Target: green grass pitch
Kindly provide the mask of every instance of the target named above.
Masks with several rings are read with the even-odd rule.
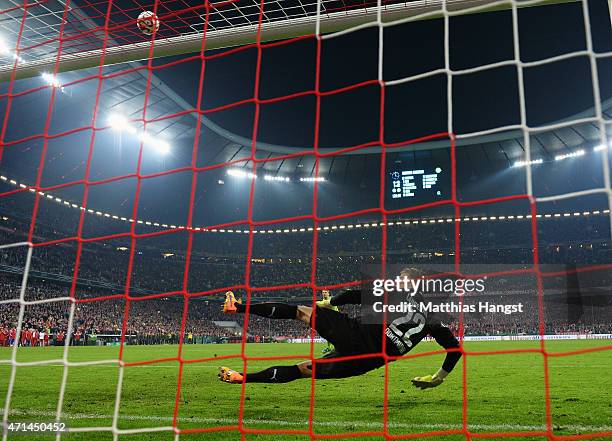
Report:
[[[516,353],[501,355],[476,355],[467,357],[468,428],[474,433],[535,431],[545,429],[544,357],[539,353]],[[612,431],[612,350],[603,350],[577,355],[549,358],[551,409],[555,436]],[[441,364],[444,355],[436,354],[393,362],[389,367],[388,426],[390,435],[460,429],[462,422],[462,361],[441,387],[423,391],[410,386],[410,378],[434,372]],[[318,435],[381,431],[383,427],[384,367],[361,377],[316,382],[312,431]],[[242,360],[237,359],[184,364],[178,426],[182,429],[210,428],[237,425],[241,386],[222,383],[217,380],[217,369],[222,364],[242,370]],[[130,429],[171,426],[179,369],[178,362],[164,361],[159,363],[124,368],[118,429]],[[287,384],[246,384],[243,427],[250,429],[308,431],[311,380],[301,380]],[[119,374],[118,364],[72,367],[68,369],[63,408],[65,422],[71,427],[111,426]],[[17,369],[9,416],[12,421],[54,421],[64,367],[58,363],[48,366],[21,366]],[[309,352],[308,344],[254,344],[245,346],[247,357],[296,356],[296,361]],[[132,362],[177,356],[178,346],[125,346],[125,362]],[[184,345],[183,358],[194,359],[240,354],[241,345]],[[118,347],[70,347],[69,361],[76,362],[117,359]],[[17,358],[20,363],[62,358],[62,348],[19,348]],[[538,342],[475,342],[465,344],[468,351],[487,351],[540,347]],[[609,341],[553,341],[545,343],[549,352],[556,353],[609,345]],[[181,434],[180,440],[240,440],[241,434],[235,431]],[[176,439],[172,430],[154,433],[119,435],[121,441]],[[113,440],[112,432],[63,433],[62,440]],[[278,434],[247,434],[246,439],[259,441],[308,440],[309,436]],[[0,395],[4,404],[10,375],[10,365],[0,363]],[[290,364],[290,360],[248,362],[248,370],[256,370],[274,364]],[[22,440],[52,440],[54,435],[19,435],[7,438]],[[414,352],[426,352],[438,349],[436,343],[422,342]],[[425,437],[429,440],[464,440],[463,435]],[[1,348],[0,361],[10,360],[11,348]],[[383,436],[369,436],[358,439],[385,440]],[[547,439],[542,436],[503,439]],[[319,355],[323,345],[316,345],[315,354]]]

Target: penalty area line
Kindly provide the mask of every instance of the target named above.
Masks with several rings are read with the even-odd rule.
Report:
[[[537,431],[546,430],[546,425],[494,424],[468,424],[469,431]],[[461,423],[454,424],[448,423],[414,423],[388,422],[388,428],[405,429],[444,430],[462,429]],[[349,421],[313,421],[313,426],[328,427],[341,427],[346,426],[377,429],[383,428],[382,422]],[[238,418],[179,417],[178,422],[183,423],[229,425],[238,424]],[[612,431],[612,426],[572,425],[554,425],[554,431],[568,431],[578,433],[591,433]],[[244,424],[251,425],[294,426],[308,426],[308,421],[295,421],[272,419],[251,419],[243,419]],[[118,421],[129,421],[172,422],[173,418],[169,416],[139,415],[119,415]],[[61,417],[70,420],[107,419],[112,420],[113,415],[107,414],[77,413],[62,413]],[[56,417],[56,413],[52,411],[44,411],[11,409],[9,415],[25,417]],[[71,427],[69,431],[85,431],[88,427]],[[4,411],[1,407],[0,414]]]

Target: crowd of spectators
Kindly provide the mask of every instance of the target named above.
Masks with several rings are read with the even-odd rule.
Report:
[[[24,295],[24,312],[22,322],[23,333],[30,330],[47,336],[47,344],[62,343],[69,330],[70,317],[72,312],[71,336],[73,345],[90,342],[92,334],[96,341],[118,341],[123,331],[129,343],[177,343],[183,329],[184,341],[189,343],[241,337],[244,327],[243,315],[228,316],[222,313],[222,295],[197,297],[188,299],[186,320],[182,329],[182,320],[185,303],[183,296],[173,296],[149,299],[139,299],[126,303],[125,298],[110,294],[94,301],[72,303],[70,299],[70,286],[47,280],[30,279]],[[19,297],[19,277],[3,274],[0,280],[1,302],[0,309],[0,346],[9,344],[8,335],[15,332],[20,308]],[[307,337],[310,330],[298,322],[274,321],[251,315],[246,330],[250,338],[269,341],[282,339]],[[74,337],[77,333],[82,337],[75,341]],[[33,347],[38,344],[26,344]]]
[[[26,304],[22,324],[23,336],[13,336],[25,345],[62,344],[68,333],[73,344],[116,341],[123,335],[129,343],[153,343],[178,342],[182,330],[184,342],[222,341],[239,338],[243,332],[257,341],[307,337],[310,331],[299,322],[270,320],[251,316],[246,330],[241,315],[228,317],[220,312],[224,290],[231,287],[243,298],[247,263],[250,268],[248,285],[260,289],[252,292],[252,301],[275,300],[306,303],[312,300],[312,290],[305,286],[311,282],[313,267],[313,233],[256,234],[252,244],[251,262],[247,261],[248,234],[202,232],[195,234],[188,254],[188,233],[179,232],[137,239],[134,246],[130,237],[86,242],[79,246],[72,240],[34,248],[24,298]],[[610,244],[607,216],[543,220],[539,228],[539,257],[542,264],[596,264],[609,262]],[[317,243],[315,281],[318,286],[340,284],[361,280],[364,264],[380,262],[382,238],[380,227],[321,231]],[[515,268],[526,268],[534,263],[530,221],[513,222],[470,222],[461,224],[461,259],[462,263],[511,265]],[[388,227],[386,254],[389,263],[416,264],[450,264],[455,260],[454,227],[452,223],[430,223]],[[467,315],[463,325],[466,335],[515,334],[535,334],[539,333],[540,313],[535,298],[536,284],[532,278],[527,287],[499,288],[506,293],[505,303],[520,301],[521,295],[530,299],[523,314],[505,316],[486,314]],[[8,344],[17,322],[22,273],[26,262],[26,247],[0,248],[0,320],[0,344]],[[552,312],[559,305],[548,296],[543,323],[547,333],[589,333],[610,332],[610,295],[606,293],[606,302],[585,304],[579,318]],[[23,242],[29,227],[29,218],[14,211],[0,225],[0,244]],[[72,233],[61,229],[62,223],[40,220],[35,229],[35,243],[71,237]],[[87,216],[101,233],[105,224],[117,221]],[[135,300],[126,303],[125,291],[129,279],[129,293]],[[184,324],[182,318],[186,300],[187,314]],[[47,219],[54,218],[47,206]],[[72,309],[70,297],[77,301]],[[458,326],[457,317],[449,318]]]
[[[70,286],[48,280],[30,279],[24,295],[25,304],[22,325],[23,332],[39,333],[32,337],[36,343],[22,343],[33,346],[40,344],[62,344],[70,328],[72,344],[90,344],[94,342],[118,342],[123,333],[128,344],[177,343],[182,332],[185,343],[224,341],[240,339],[245,330],[249,340],[270,341],[309,337],[311,331],[299,321],[272,320],[251,315],[245,329],[243,315],[227,315],[222,312],[223,294],[188,297],[177,295],[158,298],[136,298],[128,303],[123,296],[102,292],[98,300],[71,303],[70,298]],[[535,290],[517,290],[514,285],[504,293],[464,296],[465,304],[487,302],[494,304],[523,304],[521,313],[505,314],[482,312],[464,315],[461,322],[465,335],[505,335],[538,334],[540,321],[538,297]],[[611,333],[612,302],[608,292],[583,298],[579,305],[569,302],[564,293],[553,290],[543,296],[543,321],[545,332],[551,334],[580,333]],[[15,332],[20,305],[17,301],[0,304],[0,344],[9,345],[8,335]],[[286,290],[275,292],[253,293],[252,302],[273,298],[298,303],[309,304],[310,290],[302,289],[297,291]],[[1,300],[16,299],[19,295],[19,277],[4,274],[0,280]],[[444,315],[443,320],[459,328],[459,313]],[[360,314],[358,306],[343,310],[352,315]],[[236,290],[237,296],[245,298],[245,290]],[[187,312],[183,325],[183,312],[186,307]],[[72,326],[68,327],[72,312]]]

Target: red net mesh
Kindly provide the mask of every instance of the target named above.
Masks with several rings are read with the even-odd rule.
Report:
[[[196,32],[202,34],[200,54],[185,56],[181,60],[155,66],[150,59],[144,66],[123,69],[110,75],[105,73],[104,52],[97,73],[76,80],[67,86],[94,79],[98,83],[92,123],[50,136],[49,129],[58,88],[45,86],[14,92],[14,80],[0,97],[6,104],[0,141],[0,157],[6,149],[24,142],[41,139],[43,146],[35,185],[2,192],[0,198],[35,190],[35,200],[27,242],[34,248],[47,247],[61,243],[76,243],[76,255],[70,295],[72,305],[115,299],[126,299],[119,358],[121,368],[174,361],[179,363],[172,427],[177,434],[222,431],[236,431],[244,440],[247,434],[273,434],[302,435],[310,439],[347,438],[378,436],[388,439],[402,439],[461,434],[467,438],[544,437],[551,439],[583,439],[612,436],[612,431],[562,436],[554,434],[551,410],[549,359],[612,349],[611,344],[572,352],[548,352],[543,338],[545,330],[542,280],[569,272],[544,273],[539,267],[536,199],[527,194],[464,202],[457,198],[457,168],[455,136],[451,133],[437,133],[423,138],[391,143],[385,142],[385,83],[376,80],[366,81],[336,90],[321,92],[319,88],[322,40],[310,35],[291,40],[265,44],[258,40],[256,44],[213,55],[205,54],[207,31],[234,27],[240,24],[261,24],[266,22],[316,14],[316,3],[296,3],[284,8],[277,3],[230,1],[203,4],[189,0],[155,1],[152,7],[136,2],[127,10],[109,1],[87,2],[81,9],[86,15],[72,9],[68,1],[62,9],[45,1],[22,4],[3,10],[0,15],[18,22],[15,54],[24,58],[52,54],[57,57],[56,74],[61,56],[93,49],[104,49],[112,45],[148,40],[134,26],[134,15],[145,9],[153,9],[161,19],[162,26],[156,37],[165,38]],[[186,364],[225,360],[242,360],[242,371],[247,373],[249,360],[292,360],[302,356],[255,357],[247,355],[245,348],[249,315],[247,306],[240,354],[191,360],[182,356],[190,298],[218,294],[230,290],[243,289],[247,293],[246,304],[250,306],[253,293],[300,288],[310,289],[315,303],[318,291],[359,285],[364,282],[350,282],[324,286],[317,285],[317,266],[318,228],[322,223],[376,213],[381,218],[382,238],[380,260],[384,270],[387,260],[387,224],[390,216],[423,210],[437,206],[453,206],[455,219],[460,219],[462,208],[525,199],[530,207],[534,265],[530,269],[485,274],[492,277],[531,273],[536,277],[538,290],[540,348],[471,352],[463,348],[463,314],[459,320],[462,360],[462,429],[436,430],[416,433],[392,434],[388,428],[389,380],[388,362],[400,358],[404,360],[444,353],[444,350],[393,357],[386,355],[384,335],[382,353],[343,357],[349,359],[381,355],[386,361],[382,429],[329,434],[317,433],[313,425],[316,398],[315,379],[311,380],[308,430],[294,430],[249,428],[244,424],[246,384],[242,385],[237,424],[182,430],[178,421],[183,371]],[[248,215],[246,219],[207,227],[206,230],[244,226],[249,229],[244,283],[195,293],[187,289],[194,235],[203,233],[196,230],[193,222],[198,173],[237,164],[252,163],[252,172],[256,173],[260,164],[294,157],[311,156],[315,158],[315,176],[319,175],[320,158],[361,150],[373,146],[381,146],[379,203],[377,207],[326,217],[318,216],[318,183],[314,183],[312,214],[261,221],[252,219],[256,180],[251,179]],[[145,233],[137,233],[137,222],[132,222],[129,232],[84,238],[83,231],[87,210],[81,210],[76,235],[53,240],[37,240],[35,233],[42,193],[82,184],[84,191],[81,206],[87,209],[89,192],[95,186],[132,178],[137,180],[131,219],[138,219],[141,188],[144,181],[186,171],[192,172],[188,215],[184,226]],[[89,175],[97,132],[108,128],[101,125],[98,118],[100,101],[105,80],[137,71],[145,71],[147,79],[141,123],[145,127],[162,119],[178,118],[187,113],[195,113],[197,117],[191,164],[187,167],[148,174],[142,173],[142,142],[135,173],[95,180]],[[479,432],[470,430],[468,418],[468,366],[473,357],[518,353],[541,353],[544,372],[546,430]],[[399,146],[438,139],[450,139],[452,192],[449,199],[396,210],[385,209],[385,177],[387,151]],[[289,224],[299,221],[311,221],[313,225],[313,246],[310,281],[306,283],[255,287],[250,286],[254,233],[256,227]],[[380,87],[379,139],[331,153],[319,148],[321,97],[345,93],[373,85]],[[130,362],[123,362],[131,303],[166,297],[182,297],[183,305],[177,357]],[[271,157],[263,159],[256,156],[260,110],[260,106],[267,103],[285,101],[307,95],[315,96],[316,102],[314,145],[310,151]],[[137,241],[145,238],[186,232],[189,236],[182,290],[137,296],[130,295]],[[292,44],[301,39],[315,39],[317,47],[316,84],[313,90],[265,100],[258,98],[263,49],[268,47]],[[253,103],[256,110],[253,124],[251,153],[248,157],[208,166],[198,166],[198,149],[202,116],[246,104]],[[86,243],[106,241],[123,237],[131,239],[125,293],[78,299],[76,293],[83,248]],[[205,110],[202,101],[206,61],[257,48],[255,87],[252,98]],[[151,119],[147,114],[153,71],[200,59],[201,68],[196,108]],[[84,179],[51,186],[42,186],[48,141],[79,132],[91,132]],[[46,87],[51,91],[44,132],[16,140],[5,141],[12,100],[34,93]],[[42,9],[56,17],[61,17],[59,29],[44,27],[35,39],[31,32],[24,38],[24,29],[37,30],[29,21]],[[460,275],[461,253],[461,223],[454,222],[455,271]],[[322,2],[322,9],[332,11],[362,6],[343,2]],[[574,270],[580,272],[610,269],[612,265],[597,265]],[[313,369],[327,360],[317,360],[312,343],[308,356],[313,362]],[[150,54],[154,53],[156,39],[151,39]]]

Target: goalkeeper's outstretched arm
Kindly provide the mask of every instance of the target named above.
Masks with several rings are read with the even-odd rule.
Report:
[[[441,324],[430,326],[430,335],[443,347],[448,351],[442,366],[435,374],[422,377],[415,377],[412,381],[413,385],[422,389],[430,388],[438,386],[442,384],[447,375],[452,371],[462,355],[459,342],[448,327]]]

